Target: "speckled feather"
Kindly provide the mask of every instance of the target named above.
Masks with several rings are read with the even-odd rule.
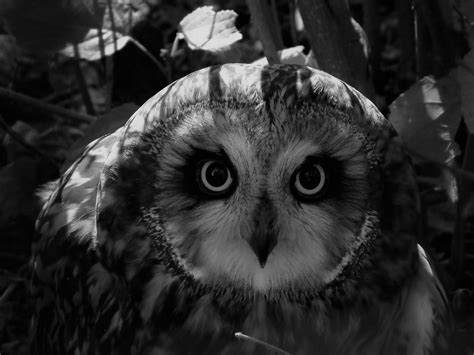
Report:
[[[418,208],[416,184],[410,163],[401,149],[393,129],[372,103],[351,87],[324,72],[300,66],[257,66],[242,64],[228,64],[200,70],[173,83],[145,103],[121,129],[91,143],[83,154],[60,179],[38,218],[32,261],[33,272],[31,291],[37,302],[33,326],[32,352],[39,354],[220,354],[265,353],[260,346],[235,340],[233,333],[240,331],[297,354],[438,354],[445,345],[444,330],[448,317],[443,291],[415,238]],[[334,199],[312,209],[325,218],[339,216],[334,223],[320,229],[330,231],[329,240],[318,241],[330,254],[327,264],[315,264],[309,255],[286,257],[278,248],[268,267],[275,274],[244,274],[252,267],[228,253],[229,265],[203,274],[199,266],[200,255],[183,233],[204,240],[209,266],[222,261],[220,255],[208,248],[225,248],[225,243],[210,244],[197,232],[207,225],[196,217],[196,202],[180,191],[174,171],[185,164],[187,152],[202,147],[212,147],[223,140],[231,160],[243,163],[236,168],[245,173],[232,204],[246,206],[259,191],[251,183],[253,174],[262,175],[262,168],[252,162],[258,160],[263,168],[279,167],[275,181],[288,179],[284,171],[294,169],[299,154],[309,149],[338,159],[342,173],[339,193],[344,203]],[[278,208],[291,204],[285,194],[279,197],[276,184],[268,193]],[[173,223],[175,213],[197,220],[195,224]],[[233,223],[232,215],[219,215]],[[299,227],[288,222],[288,230]]]

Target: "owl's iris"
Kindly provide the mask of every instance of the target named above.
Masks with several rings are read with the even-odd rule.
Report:
[[[293,185],[296,193],[299,197],[308,198],[313,199],[321,196],[325,191],[327,180],[325,171],[322,165],[312,159],[309,159],[295,172]]]
[[[213,194],[226,193],[231,187],[233,182],[233,178],[231,173],[229,169],[225,164],[225,163],[218,160],[207,160],[201,165],[200,170],[198,176],[198,181],[200,186],[203,191]]]

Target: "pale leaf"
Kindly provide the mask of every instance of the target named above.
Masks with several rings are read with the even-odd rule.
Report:
[[[195,10],[183,18],[180,23],[178,37],[186,40],[188,46],[194,50],[198,49],[213,52],[219,51],[228,47],[232,44],[242,39],[242,35],[235,26],[235,21],[237,14],[231,10],[226,10],[215,12],[211,6],[204,6]]]

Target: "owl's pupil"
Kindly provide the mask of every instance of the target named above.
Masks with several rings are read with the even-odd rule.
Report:
[[[215,187],[223,186],[226,182],[228,177],[228,170],[222,164],[218,162],[213,162],[208,168],[206,172],[206,179],[209,184]]]
[[[321,179],[321,175],[319,171],[315,166],[311,165],[310,165],[303,168],[302,169],[300,173],[300,178],[299,176],[301,186],[306,189],[310,190],[316,188],[319,184]]]

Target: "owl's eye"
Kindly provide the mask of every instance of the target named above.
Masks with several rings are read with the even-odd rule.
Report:
[[[220,195],[225,193],[229,191],[233,186],[234,179],[230,170],[224,162],[214,159],[209,160],[205,160],[199,165],[197,173],[197,178],[198,184],[202,191],[209,194],[214,195]]]
[[[320,197],[325,193],[327,185],[327,176],[322,164],[313,159],[307,159],[295,173],[293,182],[294,190],[297,196],[306,199],[315,199]]]

